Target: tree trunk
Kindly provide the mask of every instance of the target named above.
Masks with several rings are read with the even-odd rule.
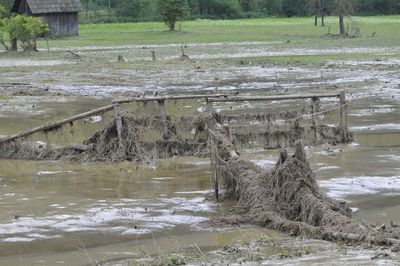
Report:
[[[171,21],[168,23],[169,29],[171,31],[175,31],[175,21]]]
[[[343,14],[339,14],[339,21],[340,35],[344,35],[343,36],[345,35],[345,31],[344,18]]]
[[[15,38],[14,37],[11,41],[11,46],[10,51],[16,51],[18,50],[17,39]]]
[[[324,0],[320,0],[320,8],[321,24],[323,26],[325,26],[324,19],[326,9],[325,2]]]
[[[315,23],[314,23],[316,27],[318,24],[318,11],[319,13],[318,6],[318,1],[315,1]]]

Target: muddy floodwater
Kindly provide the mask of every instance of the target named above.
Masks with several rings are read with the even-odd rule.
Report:
[[[38,59],[5,58],[0,60],[0,137],[110,104],[113,98],[125,96],[182,93],[239,92],[243,95],[313,93],[337,93],[345,89],[348,102],[348,125],[355,135],[355,141],[347,145],[322,145],[305,147],[311,165],[317,176],[319,184],[330,197],[347,201],[357,218],[376,224],[400,223],[400,116],[399,47],[344,47],[296,48],[281,42],[189,44],[185,51],[191,60],[180,60],[181,44],[144,47],[157,50],[157,61],[151,62],[149,50],[139,46],[102,48],[90,47],[78,51],[83,57],[79,60],[72,59],[69,54],[53,53],[38,53]],[[107,265],[127,265],[131,262],[145,262],[150,258],[194,247],[207,257],[216,256],[215,263],[222,263],[228,257],[238,254],[239,246],[266,254],[265,264],[282,265],[400,265],[399,253],[359,247],[347,247],[339,243],[295,238],[254,226],[229,227],[225,226],[210,226],[207,221],[228,215],[235,204],[231,202],[217,203],[211,199],[210,163],[208,158],[177,157],[141,164],[125,163],[115,164],[80,164],[57,162],[0,160],[0,265],[84,265],[100,263]],[[51,143],[55,145],[79,143],[107,125],[113,118],[111,113],[75,122],[58,131],[34,138],[42,144]],[[277,110],[298,110],[311,104],[305,101],[220,103],[214,106],[216,111],[238,112],[242,111],[269,112]],[[239,148],[244,156],[262,167],[269,168],[275,164],[279,151],[261,149],[257,144]],[[196,99],[166,103],[168,114],[198,114],[205,111],[205,103]],[[315,63],[294,62],[290,63],[261,59],[276,56],[326,56],[345,51],[347,55]],[[158,114],[158,106],[131,104],[121,106],[123,115],[142,114]],[[325,113],[320,117],[325,124],[338,124],[337,100],[321,99],[323,111],[335,107],[333,112]],[[287,256],[287,249],[302,251],[303,256]],[[122,55],[127,62],[116,62],[117,55]],[[365,55],[365,59],[354,61],[348,55],[358,58]],[[243,57],[262,57],[253,61]],[[310,120],[305,118],[303,122],[310,125]]]
[[[116,164],[71,164],[59,162],[35,162],[0,160],[0,265],[83,265],[96,262],[141,258],[165,253],[195,245],[205,253],[239,242],[250,241],[260,236],[276,241],[295,241],[282,234],[251,226],[236,228],[217,228],[205,226],[204,222],[215,217],[227,215],[233,203],[218,203],[207,199],[211,187],[209,162],[207,158],[183,157],[141,164],[126,163]],[[348,145],[306,147],[310,161],[319,179],[319,183],[330,197],[347,201],[358,218],[374,223],[400,222],[400,120],[398,99],[393,97],[369,96],[350,97],[349,114],[349,126],[355,133],[355,142]],[[68,97],[29,98],[15,97],[12,104],[3,104],[0,114],[0,135],[8,135],[35,125],[107,104],[111,99]],[[331,243],[305,240],[300,243],[318,251],[306,256],[284,260],[270,260],[275,264],[324,264],[332,261],[332,256],[341,257],[341,264],[375,264],[371,259],[374,251],[350,250],[346,253],[334,251]],[[60,143],[83,140],[108,122],[112,118],[106,116],[82,122],[74,127],[75,131],[48,137]],[[257,149],[247,149],[246,156],[265,169],[275,164],[277,151],[261,151]],[[281,253],[280,249],[270,247],[264,251],[271,255]],[[244,103],[246,108],[263,108],[260,104]],[[200,103],[183,104],[188,107],[197,108],[202,107]],[[396,265],[396,253],[391,260],[381,262]],[[216,108],[222,110],[227,107],[222,105]]]

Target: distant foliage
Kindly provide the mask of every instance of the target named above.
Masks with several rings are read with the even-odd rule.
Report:
[[[4,7],[0,5],[0,18],[1,20],[4,16],[5,18],[6,11],[5,7]]]
[[[190,16],[187,18],[192,19],[204,18],[211,19],[223,19],[246,18],[272,16],[304,16],[311,15],[314,11],[310,9],[310,2],[315,0],[180,0],[181,4],[187,5]],[[158,1],[154,0],[81,0],[82,4],[81,21],[94,22],[138,21],[160,20],[160,14],[157,8],[157,4],[170,3],[175,2],[171,0]],[[400,14],[400,0],[350,0],[354,8],[353,15],[379,15]],[[335,15],[335,4],[336,0],[324,0],[327,8],[326,15]],[[0,0],[6,2],[11,0]]]

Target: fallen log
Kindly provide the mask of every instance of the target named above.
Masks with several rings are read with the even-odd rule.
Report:
[[[335,200],[328,197],[320,190],[314,174],[307,160],[302,142],[296,142],[296,150],[293,156],[289,157],[287,151],[283,149],[280,154],[277,164],[273,169],[267,170],[261,168],[251,162],[244,159],[234,151],[234,147],[223,133],[215,131],[211,134],[218,146],[217,163],[219,178],[222,183],[224,193],[220,198],[238,201],[239,206],[235,209],[236,213],[231,217],[223,218],[218,222],[226,222],[234,224],[243,223],[251,223],[256,224],[296,236],[305,236],[311,238],[333,241],[339,240],[343,242],[354,243],[366,242],[378,245],[387,245],[400,244],[400,230],[396,228],[377,228],[352,217],[352,212],[345,202]]]

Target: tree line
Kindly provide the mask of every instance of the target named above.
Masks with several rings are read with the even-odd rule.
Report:
[[[326,15],[334,15],[338,0],[185,0],[187,7],[187,19],[226,19],[253,18],[271,16],[289,17],[296,16],[307,16],[315,13],[315,1],[319,2],[320,8],[323,8]],[[160,19],[159,1],[149,0],[81,0],[82,4],[83,14],[82,19],[94,22],[113,22],[136,21],[155,21]],[[381,15],[400,14],[400,0],[348,0],[351,4],[353,8],[353,15]],[[168,0],[163,2],[172,2]]]
[[[298,16],[307,16],[315,14],[316,2],[318,2],[318,9],[328,15],[335,15],[338,0],[185,0],[187,6],[186,19],[226,19],[253,18],[271,16],[287,17]],[[160,20],[160,15],[159,4],[164,1],[146,0],[81,0],[81,21],[94,23],[99,22],[124,22],[147,21],[155,21]],[[352,15],[381,15],[400,14],[400,0],[347,0],[353,6]],[[0,4],[9,9],[14,0],[0,0]],[[170,0],[164,0],[165,3],[170,3]]]

